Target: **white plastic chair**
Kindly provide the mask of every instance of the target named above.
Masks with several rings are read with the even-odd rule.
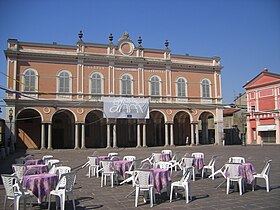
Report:
[[[172,156],[172,150],[162,150],[161,153],[164,154],[169,154],[171,158]]]
[[[139,169],[141,167],[142,161],[141,159],[136,159],[138,160],[134,160],[130,167],[128,171],[125,171],[125,177],[129,176],[127,177],[129,178],[127,178],[120,183],[121,186],[123,184],[126,183],[133,181],[132,182],[133,187],[135,185],[134,180],[134,170]]]
[[[96,156],[89,156],[88,159],[89,160],[88,164],[89,162],[88,167],[89,167],[88,170],[88,175],[90,179],[91,175],[92,173],[94,177],[96,175],[98,178],[99,176],[98,169],[99,171],[98,157]]]
[[[178,167],[182,170],[183,169],[179,167],[181,167],[180,164],[181,157],[180,156],[180,152],[175,152],[173,156],[172,155],[172,159],[168,162],[172,163],[172,168],[173,170],[173,167],[176,172]]]
[[[124,156],[123,159],[123,160],[132,161],[136,160],[136,157],[132,155],[126,155],[128,156]]]
[[[114,178],[116,181],[117,175],[117,174],[114,168],[113,161],[111,160],[103,160],[102,162],[101,160],[102,169],[103,167],[101,178],[101,186],[102,188],[104,183],[106,186],[106,178],[107,176],[110,177],[111,183],[111,187],[113,187],[114,183]]]
[[[55,172],[58,176],[59,180],[63,174],[70,173],[71,171],[71,167],[67,166],[59,166],[55,168]]]
[[[188,169],[182,177],[180,181],[172,182],[171,187],[170,198],[170,202],[172,202],[173,189],[175,188],[175,195],[177,198],[177,191],[179,187],[184,188],[185,192],[186,203],[190,203],[188,202],[192,199],[190,194],[190,184],[191,174],[191,170]]]
[[[193,181],[195,181],[195,167],[193,165],[193,157],[183,157],[181,160],[181,167],[183,171],[183,174],[185,174],[187,170],[191,170],[193,178]]]
[[[25,164],[26,160],[23,158],[16,158],[15,161],[16,164]]]
[[[244,190],[244,182],[242,177],[240,176],[239,171],[239,167],[241,167],[242,166],[240,164],[232,163],[226,165],[226,172],[227,176],[226,177],[227,183],[227,187],[226,194],[229,194],[229,190],[230,188],[231,182],[237,182],[239,186],[240,195],[242,195]]]
[[[56,162],[51,164],[51,168],[50,168],[48,173],[53,174],[57,173],[56,172],[56,167],[62,166],[62,163],[60,162]]]
[[[204,153],[198,152],[194,152],[196,153],[192,153],[191,156],[195,158],[204,158]]]
[[[152,162],[154,168],[156,164],[156,163],[161,161],[161,153],[153,153],[152,156]]]
[[[32,208],[32,204],[31,197],[32,195],[28,192],[24,192],[19,181],[17,177],[13,175],[3,174],[1,176],[5,190],[4,208],[4,210],[6,209],[7,199],[9,200],[13,200],[15,210],[19,210],[20,208],[20,199],[24,199],[24,208],[26,208],[26,200],[29,199],[30,203],[30,208]]]
[[[135,200],[135,207],[139,206],[138,205],[139,194],[141,191],[148,192],[149,192],[150,202],[150,206],[153,207],[153,204],[155,200],[154,183],[154,181],[150,182],[151,181],[150,176],[154,177],[153,174],[154,173],[150,170],[139,169],[134,171],[135,175],[134,174],[135,180],[136,191]]]
[[[222,167],[210,175],[210,176],[208,177],[213,179],[214,178],[215,180],[215,176],[220,173],[220,175],[221,173],[223,177],[226,178],[225,174],[226,170],[226,165],[223,165]]]
[[[270,183],[269,174],[271,165],[271,161],[273,160],[268,160],[265,165],[261,173],[258,173],[253,175],[254,179],[253,183],[252,184],[252,190],[254,191],[257,180],[257,178],[261,178],[265,180],[266,184],[266,189],[268,193],[270,190]]]
[[[113,156],[117,156],[120,155],[116,152],[110,152],[112,153],[108,153],[108,156],[110,160]]]
[[[245,163],[245,158],[243,157],[230,157],[228,162],[231,163]]]
[[[217,156],[212,156],[211,160],[210,161],[207,165],[203,166],[202,171],[202,180],[204,176],[204,172],[208,171],[206,170],[211,170],[211,174],[214,174],[215,172],[215,161],[216,163]],[[216,177],[212,176],[212,180],[216,179],[214,178]]]
[[[46,164],[47,162],[47,160],[52,159],[53,159],[53,155],[44,155],[42,158],[43,163]]]
[[[171,170],[170,174],[171,173],[172,175],[172,163],[168,162],[160,161],[161,162],[157,162],[155,165],[155,168],[159,168],[164,169]]]
[[[16,176],[19,180],[20,184],[21,183],[24,175],[27,169],[28,168],[24,165],[22,164],[13,164],[12,167],[14,173],[11,175],[16,175]]]
[[[60,178],[58,183],[55,189],[50,192],[49,196],[49,200],[48,209],[50,209],[51,201],[51,195],[58,196],[60,200],[60,209],[63,210],[65,209],[65,200],[67,196],[68,200],[70,196],[71,197],[73,205],[74,210],[76,209],[75,202],[75,200],[73,192],[73,187],[75,183],[76,178],[76,174],[72,172],[68,173],[62,174],[61,178]]]
[[[50,169],[51,169],[53,164],[56,163],[61,162],[57,159],[48,159],[47,162],[46,166],[47,164],[50,171]]]

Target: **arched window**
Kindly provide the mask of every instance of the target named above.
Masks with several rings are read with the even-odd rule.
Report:
[[[98,73],[93,73],[90,79],[91,79],[91,94],[102,94],[102,78],[100,74]]]
[[[160,80],[157,76],[153,76],[152,78],[151,76],[150,83],[150,92],[151,96],[159,96],[161,94],[160,89]]]
[[[37,85],[37,79],[36,72],[34,70],[30,69],[29,69],[25,71],[23,75],[23,91],[26,92],[32,92],[36,91]]]
[[[211,96],[210,87],[210,83],[208,79],[203,79],[201,83],[201,86],[202,98],[210,98]]]
[[[69,72],[65,71],[61,71],[58,76],[58,93],[70,93],[71,91],[71,76]]]
[[[185,97],[186,95],[186,82],[184,78],[178,78],[176,82],[177,89],[176,87],[177,92],[177,96],[180,97]]]
[[[130,76],[128,75],[123,75],[121,78],[121,94],[124,95],[132,95],[132,80]]]

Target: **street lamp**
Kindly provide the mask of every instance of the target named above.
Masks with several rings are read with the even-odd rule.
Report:
[[[9,110],[9,114],[10,128],[10,134],[8,144],[8,146],[11,146],[12,148],[12,145],[9,145],[13,142],[11,142],[12,138],[11,139],[12,135],[12,126],[13,114],[13,110],[11,107]]]

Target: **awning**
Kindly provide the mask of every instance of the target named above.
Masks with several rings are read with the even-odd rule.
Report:
[[[259,125],[257,128],[258,131],[272,131],[276,130],[276,125],[275,124],[273,125]]]

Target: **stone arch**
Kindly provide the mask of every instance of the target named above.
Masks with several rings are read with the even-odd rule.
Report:
[[[214,144],[215,142],[215,116],[213,112],[209,111],[203,111],[199,116],[199,143],[202,144]]]
[[[173,121],[174,137],[173,135],[174,140],[174,144],[177,146],[189,144],[191,143],[191,123],[192,119],[191,115],[188,112],[184,111],[178,111],[174,116]],[[188,137],[188,142],[186,141],[187,139]]]
[[[147,141],[147,145],[148,147],[155,146],[164,146],[165,140],[165,126],[164,126],[166,121],[165,118],[166,117],[161,111],[157,110],[152,110],[150,113],[150,119],[147,120],[147,138],[146,136]]]
[[[52,122],[52,145],[53,149],[62,149],[64,148],[73,149],[75,145],[75,121],[76,123],[75,115],[71,110],[65,109],[59,109],[61,110],[56,111],[51,118]]]
[[[106,118],[103,118],[103,114],[102,110],[95,109],[95,110],[90,111],[85,117],[85,147],[88,148],[105,148],[106,146],[107,133],[106,132],[106,124],[107,126]]]
[[[15,123],[16,127],[16,132],[15,132],[17,136],[16,139],[17,139],[16,146],[17,148],[26,149],[37,149],[41,147],[41,130],[42,114],[37,110],[33,108],[24,108],[18,112]]]

